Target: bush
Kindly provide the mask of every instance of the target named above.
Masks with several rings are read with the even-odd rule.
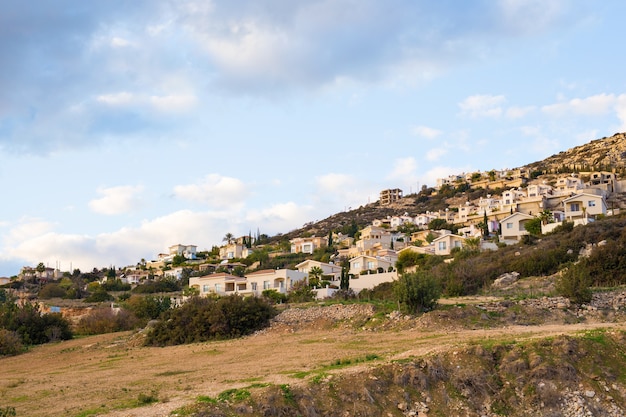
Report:
[[[373,301],[388,301],[396,299],[394,289],[394,282],[385,282],[375,286],[371,289],[365,289],[361,290],[358,294],[358,298],[362,300]]]
[[[4,329],[0,328],[0,356],[16,355],[20,353],[24,350],[21,340],[20,336],[17,332]]]
[[[574,265],[562,274],[562,276],[556,281],[556,289],[557,293],[569,299],[573,303],[578,304],[589,303],[592,298],[592,294],[590,287],[592,281],[585,268],[579,267],[578,265]]]
[[[110,308],[106,307],[93,310],[88,316],[81,318],[77,325],[76,330],[77,334],[90,335],[116,332],[120,331],[131,330],[139,326],[139,320],[133,313],[127,310],[123,309],[116,311]]]
[[[304,302],[313,301],[315,298],[315,294],[312,290],[310,286],[303,280],[297,282],[293,284],[292,288],[288,295],[288,301],[296,303],[300,302]]]
[[[0,408],[0,417],[13,417],[18,416],[14,407],[3,407],[5,408]]]
[[[127,283],[123,283],[120,279],[111,279],[113,280],[108,280],[102,284],[102,287],[107,291],[130,291],[131,289],[131,285]]]
[[[270,319],[275,313],[274,309],[265,300],[254,297],[245,298],[234,295],[228,297],[214,298],[194,297],[178,308],[169,310],[163,314],[162,319],[151,331],[146,338],[146,345],[157,346],[175,345],[233,338],[249,334],[268,325]]]
[[[41,314],[37,305],[28,303],[20,305],[10,302],[0,304],[0,328],[7,330],[16,332],[20,337],[22,343],[28,345],[41,344],[53,341],[72,339],[72,334],[70,327],[69,322],[58,313],[46,314]]]
[[[39,292],[38,297],[42,299],[58,298],[62,298],[66,296],[67,292],[65,289],[58,284],[54,283],[49,283],[42,288]]]
[[[262,292],[263,297],[273,304],[278,304],[286,302],[287,298],[288,297],[284,294],[272,289],[267,289]]]
[[[132,289],[132,292],[138,294],[159,293],[172,292],[176,292],[181,290],[180,284],[175,278],[167,277],[162,279],[154,281],[147,281],[140,285],[139,285]]]
[[[114,297],[107,292],[104,288],[99,288],[83,300],[85,301],[83,302],[98,302],[113,301]]]
[[[171,297],[146,295],[147,296],[132,295],[124,304],[124,306],[135,314],[140,319],[150,320],[151,319],[156,319],[164,312],[171,308]]]
[[[435,308],[441,292],[439,285],[435,278],[430,274],[424,271],[419,271],[415,273],[401,275],[396,284],[396,296],[398,301],[403,307],[406,312],[413,314],[431,310]]]

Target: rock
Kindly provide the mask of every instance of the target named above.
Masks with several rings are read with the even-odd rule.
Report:
[[[592,398],[596,396],[595,391],[591,390],[586,390],[584,393],[585,397],[590,398]]]
[[[501,275],[497,278],[495,279],[493,284],[491,285],[495,288],[500,288],[508,286],[512,284],[518,280],[520,274],[517,272],[509,272],[511,273],[506,273]]]

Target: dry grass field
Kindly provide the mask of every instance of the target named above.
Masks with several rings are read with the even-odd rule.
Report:
[[[357,372],[365,366],[369,367],[401,358],[421,356],[491,339],[496,340],[526,340],[564,334],[573,334],[587,329],[612,327],[625,330],[625,322],[590,322],[567,324],[554,323],[534,326],[509,326],[471,329],[441,325],[433,321],[429,327],[419,326],[383,327],[372,329],[353,324],[341,326],[325,321],[294,327],[279,326],[241,339],[161,348],[143,347],[137,335],[129,332],[86,337],[58,343],[35,347],[26,354],[0,359],[0,407],[14,406],[18,416],[110,416],[168,416],[172,410],[193,402],[200,396],[216,396],[225,390],[259,384],[298,384],[303,382],[301,374],[325,367],[337,360],[352,360],[354,365],[330,372]],[[376,358],[368,361],[357,360],[367,356]]]

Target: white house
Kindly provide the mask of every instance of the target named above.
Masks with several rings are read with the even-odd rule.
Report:
[[[321,269],[324,276],[333,276],[332,280],[339,280],[341,276],[341,266],[333,264],[325,263],[313,260],[305,260],[295,266],[299,272],[304,273],[308,275],[313,267],[317,267]]]
[[[452,248],[463,248],[466,238],[463,236],[452,234],[446,234],[433,240],[432,245],[434,246],[435,254],[438,255],[450,255]]]
[[[350,265],[349,274],[354,275],[358,275],[368,271],[380,271],[384,272],[388,271],[390,267],[394,267],[395,262],[380,257],[361,255],[350,259]]]
[[[504,240],[519,240],[525,235],[530,234],[526,230],[524,226],[526,222],[535,218],[534,216],[524,213],[516,212],[506,217],[500,221],[501,227],[501,238]]]
[[[563,200],[563,209],[565,218],[569,220],[582,219],[594,219],[599,215],[606,215],[607,211],[606,201],[603,196],[586,193],[572,195],[572,196]]]

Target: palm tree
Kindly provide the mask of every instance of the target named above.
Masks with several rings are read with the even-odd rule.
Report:
[[[227,244],[231,244],[234,238],[234,236],[233,234],[229,232],[230,233],[226,233],[223,239],[223,241],[227,242]]]
[[[323,270],[318,266],[315,266],[310,269],[309,274],[309,285],[318,286],[320,282],[320,278],[321,278],[323,274]]]

